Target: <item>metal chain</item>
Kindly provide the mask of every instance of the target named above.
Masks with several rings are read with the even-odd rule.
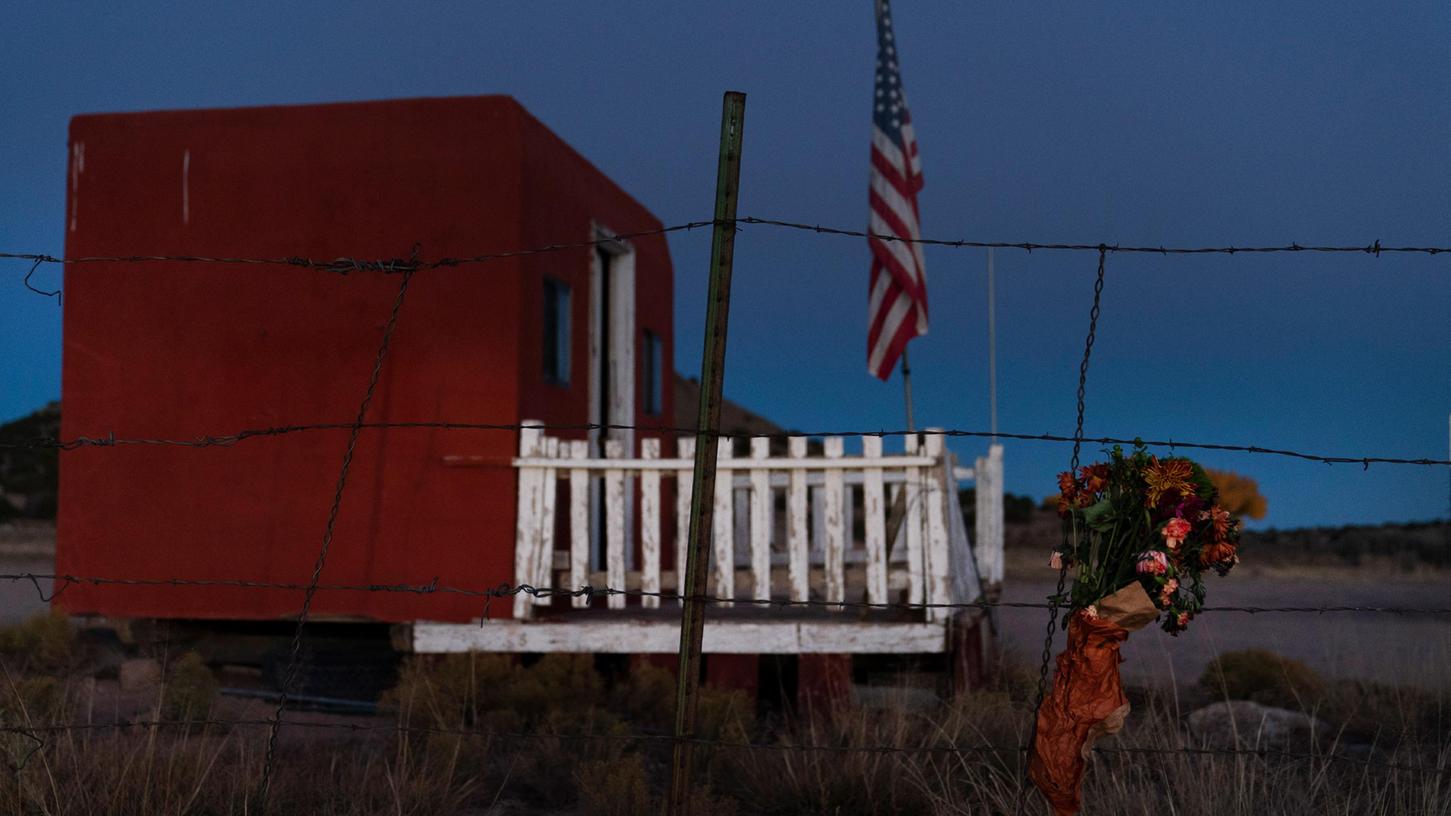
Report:
[[[306,589],[291,644],[288,668],[283,680],[270,728],[262,773],[257,795],[258,812],[265,812],[282,720],[289,693],[298,676],[301,664],[302,638],[334,535],[335,529],[355,452],[367,412],[373,400],[383,366],[409,285],[416,268],[416,264],[405,269],[371,370],[367,386],[350,433],[335,489],[322,541],[309,582]]]
[[[1076,399],[1076,426],[1070,468],[1070,473],[1076,473],[1079,467],[1084,425],[1087,376],[1101,307],[1101,298],[1104,282],[1107,247],[1100,244],[1089,326],[1080,367]],[[1041,662],[1034,703],[1030,712],[1031,720],[1028,744],[1028,762],[1036,743],[1038,712],[1045,698],[1053,642],[1057,627],[1060,600],[1064,592],[1070,559],[1062,558],[1055,593],[1049,600],[1049,616],[1041,656]],[[1015,813],[1021,815],[1029,787],[1025,782],[1021,785]]]

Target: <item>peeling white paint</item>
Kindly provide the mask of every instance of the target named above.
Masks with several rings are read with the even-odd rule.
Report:
[[[481,652],[541,652],[670,654],[679,651],[679,622],[637,620],[597,620],[531,623],[519,620],[491,620],[465,624],[420,622],[412,625],[412,650],[419,654]],[[941,653],[947,650],[946,624],[934,623],[831,621],[725,621],[710,619],[704,625],[702,651],[719,654],[800,654],[817,653],[883,654]]]
[[[190,155],[189,149],[185,149],[183,153],[182,166],[182,218],[183,224],[189,224],[189,177]]]

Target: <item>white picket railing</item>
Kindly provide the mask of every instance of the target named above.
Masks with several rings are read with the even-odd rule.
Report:
[[[971,472],[953,466],[942,435],[930,432],[905,438],[902,453],[885,454],[881,437],[863,437],[861,456],[846,456],[844,438],[823,438],[820,456],[809,456],[807,438],[790,437],[786,457],[772,457],[768,438],[752,439],[749,457],[735,458],[730,439],[718,439],[710,593],[714,597],[802,601],[935,604],[972,602],[1002,578],[1002,448],[994,444]],[[588,442],[547,437],[536,423],[527,422],[520,435],[515,563],[517,584],[582,587],[603,567],[605,585],[657,593],[668,579],[670,592],[684,593],[683,570],[662,570],[663,548],[673,542],[675,565],[684,564],[694,461],[694,437],[676,440],[674,458],[663,458],[660,439],[641,439],[638,457],[626,457],[620,440],[606,440],[603,457],[590,458]],[[977,479],[976,547],[968,538],[957,496],[957,476]],[[888,518],[898,491],[904,492],[904,514],[894,541],[889,543]],[[550,598],[516,595],[515,618],[528,619],[534,606],[549,606]],[[662,599],[645,593],[638,598],[641,608],[659,608]],[[603,564],[594,564],[599,526],[603,528]],[[608,596],[608,609],[625,609],[626,595]],[[863,536],[853,536],[859,489]],[[674,480],[672,520],[662,487]],[[946,620],[951,610],[927,609],[927,620]],[[576,597],[573,606],[586,607],[590,599]],[[558,531],[568,530],[566,541],[556,541]],[[557,514],[569,513],[566,525]]]

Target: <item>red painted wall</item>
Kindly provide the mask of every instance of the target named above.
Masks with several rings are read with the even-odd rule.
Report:
[[[596,225],[619,235],[659,230],[663,224],[632,200],[629,195],[526,111],[523,120],[525,184],[522,202],[522,232],[525,245],[594,240]],[[542,336],[530,322],[521,323],[519,383],[523,415],[553,424],[580,424],[588,422],[590,292],[590,266],[595,249],[586,246],[572,251],[528,256],[524,260],[523,310],[526,315],[541,314],[545,275],[568,283],[575,294],[572,302],[573,344],[571,354],[574,368],[568,389],[545,383],[542,368]],[[635,425],[673,426],[673,395],[670,383],[673,328],[673,279],[667,242],[663,234],[630,239],[636,262],[636,329]],[[646,414],[643,370],[646,329],[664,338],[665,383],[662,389],[663,409],[658,416]],[[637,440],[661,435],[639,432]],[[665,453],[673,454],[673,442],[665,443]],[[584,438],[583,432],[560,435]]]
[[[458,256],[580,239],[575,213],[592,211],[629,224],[655,220],[505,96],[286,107],[83,116],[72,120],[67,255],[138,254],[407,258],[416,242],[423,257]],[[185,438],[281,425],[353,420],[401,279],[370,272],[339,275],[293,267],[97,263],[69,265],[64,284],[63,435]],[[169,447],[85,448],[62,457],[57,559],[59,572],[114,577],[307,581],[318,552],[348,433],[340,430],[251,439],[230,447],[194,449]],[[323,583],[442,583],[482,589],[512,580],[516,435],[486,431],[366,430],[357,448]],[[539,262],[511,259],[418,273],[409,289],[368,420],[378,422],[442,420],[509,423],[526,416],[573,416],[587,411],[582,393],[545,393],[539,363]],[[300,592],[246,589],[75,585],[56,601],[66,612],[132,616],[274,619],[298,613]],[[482,603],[454,595],[321,592],[313,606],[318,617],[463,620],[479,616]],[[651,252],[651,274],[664,282],[664,331],[668,337],[670,264],[662,240]],[[445,455],[485,456],[490,467],[445,467]],[[589,262],[584,252],[541,257],[561,267]]]

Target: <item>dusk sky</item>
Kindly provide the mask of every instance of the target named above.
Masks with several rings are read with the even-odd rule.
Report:
[[[1189,245],[1313,243],[1451,245],[1451,15],[1440,2],[999,4],[900,0],[894,6],[902,75],[924,160],[923,234],[977,240]],[[865,225],[875,38],[870,0],[825,3],[397,4],[26,4],[7,7],[0,61],[0,251],[62,253],[67,120],[82,113],[497,93],[510,94],[669,224],[710,218],[722,91],[748,93],[740,214],[859,229]],[[1451,392],[1451,256],[1284,255],[1187,257],[1111,256],[1088,391],[1087,434],[1249,444],[1338,455],[1446,458]],[[865,373],[866,241],[747,226],[738,237],[726,394],[789,428],[892,429],[904,426],[900,380],[882,383]],[[1093,253],[998,251],[999,427],[1015,433],[1073,433],[1075,387],[1095,269]],[[1448,512],[1447,468],[1318,464],[1260,455],[1206,452],[1197,459],[1258,478],[1275,526],[1442,519]],[[978,430],[988,428],[984,251],[927,248],[931,333],[911,344],[919,424]],[[0,264],[0,340],[8,374],[0,393],[0,420],[22,415],[60,396],[60,309],[21,286],[28,264]],[[702,230],[670,238],[676,277],[677,369],[699,371],[709,235]],[[1007,490],[1044,497],[1071,453],[1064,444],[1007,442]],[[41,289],[61,284],[53,265],[36,273]],[[969,460],[983,444],[959,439],[952,447]],[[339,406],[337,417],[297,417],[302,422],[346,420],[354,406]]]

